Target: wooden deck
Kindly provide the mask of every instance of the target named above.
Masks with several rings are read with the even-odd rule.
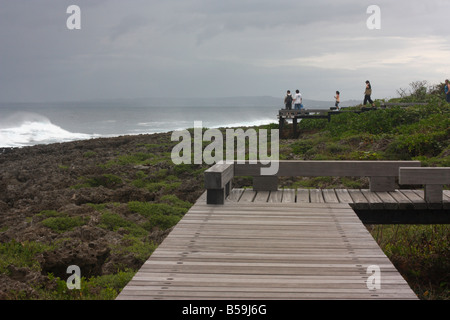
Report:
[[[287,190],[275,192],[258,192],[234,189],[224,205],[206,205],[206,193],[199,199],[118,296],[118,300],[142,299],[161,300],[262,300],[347,299],[418,299],[379,247],[348,203],[338,202],[331,192],[308,191],[308,202],[302,190]],[[368,267],[373,265],[379,266],[381,271],[381,289],[369,289],[366,282],[369,276]],[[340,200],[341,193],[334,189],[334,195]]]
[[[231,202],[248,203],[260,202],[275,203],[293,203],[299,206],[310,203],[341,204],[349,204],[351,208],[355,211],[360,220],[365,224],[448,224],[450,219],[450,190],[443,190],[443,201],[440,203],[430,203],[425,200],[424,190],[397,190],[390,192],[372,192],[367,189],[283,189],[276,191],[254,191],[251,189],[233,189],[227,201]]]

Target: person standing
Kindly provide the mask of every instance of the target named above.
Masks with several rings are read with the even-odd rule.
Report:
[[[286,110],[292,110],[292,106],[293,98],[289,89],[287,92],[287,94],[284,101],[286,108]]]
[[[365,95],[363,105],[366,105],[368,101],[373,107],[374,105],[374,103],[371,98],[372,90],[370,82],[367,79],[366,84]]]
[[[336,96],[334,97],[336,101],[335,104],[336,109],[339,110],[340,98],[340,92],[338,91],[336,91]]]
[[[446,81],[445,79],[445,86],[444,88],[446,96],[446,100],[449,104],[450,102],[450,86],[448,78]]]
[[[294,97],[294,109],[297,110],[303,109],[302,98],[302,96],[299,91],[300,90],[296,90],[296,93]]]

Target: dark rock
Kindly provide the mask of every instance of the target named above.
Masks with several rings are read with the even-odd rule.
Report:
[[[102,275],[102,265],[109,256],[110,250],[106,244],[95,244],[81,243],[77,245],[67,243],[64,247],[48,252],[44,252],[39,259],[43,274],[51,273],[55,276],[59,277],[63,279],[68,277],[67,268],[72,265],[77,265],[80,269],[83,277],[89,278],[89,277]]]

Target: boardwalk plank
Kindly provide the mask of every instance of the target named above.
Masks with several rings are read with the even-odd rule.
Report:
[[[334,189],[324,189],[323,191],[322,189],[323,196],[325,203],[339,203],[339,200],[336,194]]]
[[[246,189],[238,198],[239,202],[228,201],[222,206],[212,206],[198,200],[118,296],[117,300],[138,299],[197,299],[201,300],[248,299],[416,299],[415,295],[382,251],[348,204],[336,203],[295,203],[295,190],[288,190],[287,202],[279,203],[263,202],[281,198],[277,195],[271,197],[272,193],[257,193]],[[366,268],[371,265],[379,265],[382,271],[383,284],[380,290],[369,290],[366,283],[369,275]],[[337,193],[335,198],[323,197],[335,202],[338,198]],[[280,201],[285,200],[284,191]]]
[[[353,201],[353,203],[356,209],[362,210],[366,210],[370,209],[369,202],[361,191],[357,189],[349,189],[348,191]]]
[[[389,192],[389,193],[398,203],[398,208],[401,210],[410,210],[414,209],[414,205],[413,204],[407,197],[397,190],[393,192]]]
[[[269,197],[270,193],[269,191],[258,191],[254,199],[254,202],[261,202],[263,203],[268,202]]]
[[[295,203],[296,195],[296,190],[294,189],[283,189],[283,197],[282,202],[285,203]]]
[[[325,203],[325,201],[321,190],[319,189],[310,189],[310,197],[311,203]]]
[[[238,202],[244,191],[244,189],[240,188],[236,188],[231,191],[229,196],[227,200],[230,201],[234,202]]]
[[[409,199],[413,205],[414,209],[417,210],[425,210],[427,209],[427,205],[424,201],[424,199],[419,196],[412,190],[401,190],[401,193]]]
[[[253,202],[256,196],[256,192],[251,189],[245,189],[239,200],[239,202]]]
[[[270,203],[280,203],[282,202],[283,192],[284,191],[280,190],[278,191],[274,191],[270,192],[270,195],[268,201]]]
[[[376,192],[377,196],[383,201],[384,207],[387,210],[394,210],[398,209],[398,202],[391,196],[389,192]]]
[[[362,189],[361,192],[367,200],[369,204],[369,208],[372,210],[380,210],[384,209],[384,202],[379,198],[375,192],[372,192],[366,189]]]
[[[427,203],[427,207],[428,209],[433,210],[437,210],[442,209],[442,204],[438,203],[428,203],[424,200],[423,201]],[[422,199],[425,199],[424,192],[424,190],[412,190]],[[444,193],[445,195],[445,192]]]
[[[298,189],[297,192],[297,200],[296,202],[300,204],[309,203],[311,202],[310,197],[309,189]]]
[[[336,189],[335,191],[340,203],[353,203],[353,201],[347,189]]]

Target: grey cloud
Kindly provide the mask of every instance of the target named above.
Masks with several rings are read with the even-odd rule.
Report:
[[[323,85],[329,85],[332,93],[339,85],[346,97],[360,99],[360,80],[372,79],[377,93],[387,95],[412,81],[425,78],[432,83],[450,75],[450,65],[445,63],[450,58],[447,21],[450,2],[437,0],[377,1],[382,10],[382,30],[372,32],[366,29],[367,7],[372,4],[371,0],[316,1],[274,0],[100,0],[35,0],[0,0],[0,100],[50,100],[116,97],[157,96],[177,94],[188,96],[276,95],[298,85],[308,98],[323,99],[328,97]],[[75,3],[82,9],[82,30],[71,32],[65,27],[66,7]],[[413,44],[424,39],[431,39],[425,49]],[[354,68],[333,68],[342,63],[353,64]]]
[[[148,20],[146,17],[139,15],[129,15],[121,20],[118,24],[111,29],[110,40],[113,41],[122,36],[124,36],[133,31],[148,24]]]

